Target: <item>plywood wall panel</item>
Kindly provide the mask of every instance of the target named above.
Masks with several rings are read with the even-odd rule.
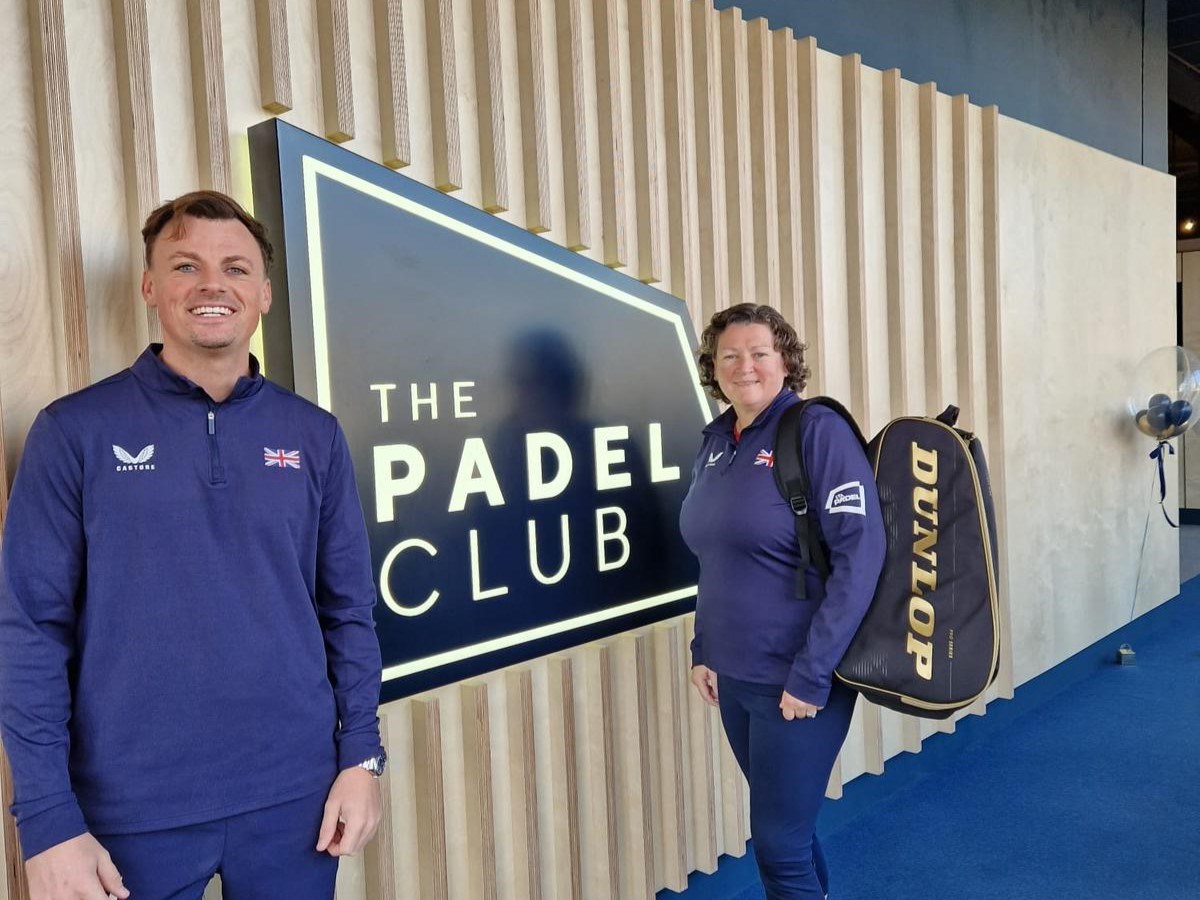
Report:
[[[780,180],[776,166],[777,158],[775,87],[773,55],[774,47],[765,17],[747,22],[748,37],[747,58],[748,78],[750,209],[756,239],[753,243],[753,263],[757,302],[766,303],[778,309],[782,307],[780,280],[780,223],[779,198],[776,187]]]
[[[728,251],[730,303],[754,302],[757,288],[755,283],[753,214],[751,207],[749,95],[749,80],[746,30],[740,7],[732,6],[718,12],[721,70],[722,143],[724,147],[725,227]]]
[[[809,37],[798,40],[796,59],[799,97],[798,150],[803,258],[802,264],[803,280],[802,307],[803,314],[796,322],[801,337],[810,347],[806,360],[811,370],[808,393],[816,395],[825,391],[828,378],[825,354],[817,352],[816,345],[822,341],[825,329],[825,319],[821,298],[824,291],[820,136],[820,105],[818,75],[818,49],[814,38]]]
[[[564,243],[571,250],[585,250],[593,244],[591,218],[590,185],[590,147],[586,101],[587,74],[585,70],[583,20],[583,0],[566,0],[556,7],[556,28],[561,130],[564,150],[562,157],[565,208]]]
[[[381,162],[394,168],[401,168],[410,164],[412,157],[408,90],[406,33],[403,0],[373,0],[380,115],[380,126],[383,152]]]
[[[617,0],[593,0],[592,5],[595,56],[602,222],[602,262],[611,267],[622,267],[628,262],[627,233],[627,207],[625,165],[625,123],[620,58],[620,35]]]
[[[982,241],[983,255],[982,283],[985,309],[984,323],[986,350],[987,395],[989,399],[989,469],[995,506],[1000,554],[995,566],[999,576],[1001,647],[997,685],[999,696],[1012,698],[1015,685],[1012,644],[1013,638],[1011,606],[1012,553],[1008,532],[1008,510],[1006,442],[1004,411],[1006,393],[1003,374],[1004,344],[1001,301],[999,223],[1000,188],[999,175],[1000,162],[999,113],[995,105],[983,109],[981,133],[982,159],[982,194],[984,229]]]
[[[69,78],[77,185],[86,185],[77,198],[90,370],[89,381],[108,376],[127,365],[131,353],[139,349],[138,328],[144,329],[145,308],[137,297],[140,268],[135,279],[128,254],[131,236],[122,228],[113,228],[114,210],[118,215],[127,203],[117,71],[114,62],[116,54],[114,25],[110,8],[104,3],[72,8],[65,18],[65,44],[72,49]]]
[[[815,300],[821,307],[822,333],[812,336],[810,348],[820,366],[821,392],[847,399],[851,398],[848,275],[849,259],[847,243],[847,188],[845,179],[844,76],[841,58],[827,53],[819,53],[815,59],[816,89],[820,102],[816,119],[819,138],[817,149],[820,161],[818,189],[821,196],[820,243],[822,290]]]
[[[799,169],[800,162],[800,104],[796,41],[790,28],[782,28],[771,33],[772,49],[772,79],[771,94],[774,105],[775,200],[778,218],[778,247],[771,249],[778,261],[779,275],[780,310],[798,331],[804,332],[803,280],[802,203]]]
[[[904,234],[906,205],[903,178],[904,143],[903,136],[903,83],[899,69],[892,69],[883,73],[883,138],[884,186],[885,259],[889,364],[890,409],[892,417],[908,411],[908,368],[905,361],[908,331],[905,298],[905,267]]]
[[[688,5],[692,46],[697,174],[697,225],[699,233],[701,269],[698,325],[702,327],[715,312],[730,306],[728,245],[726,238],[724,125],[721,98],[721,62],[717,29],[718,13],[703,0],[690,0]]]
[[[549,178],[549,147],[547,142],[545,64],[542,36],[541,0],[515,0],[517,53],[519,76],[520,112],[525,210],[524,226],[533,233],[548,232],[552,226]]]
[[[220,0],[187,0],[188,29],[195,128],[196,154],[200,175],[200,186],[229,192],[231,179],[229,139],[223,58]]]
[[[454,43],[454,6],[452,0],[425,0],[426,47],[429,58],[429,80],[431,121],[433,142],[433,186],[449,193],[463,186],[457,58]]]
[[[688,871],[712,872],[716,869],[720,843],[718,837],[720,822],[717,800],[719,795],[719,747],[713,740],[713,718],[717,716],[716,710],[701,699],[694,687],[689,682],[684,689],[687,718],[687,748],[684,754],[685,780],[690,816],[687,832],[689,838]],[[685,621],[682,633],[684,661],[690,665],[690,646],[695,635],[694,616]]]
[[[260,101],[263,109],[276,115],[292,109],[291,71],[286,0],[255,0],[256,32],[258,47],[260,83]]]
[[[924,355],[926,407],[932,415],[940,411],[943,403],[941,349],[943,345],[939,269],[941,207],[942,201],[937,192],[940,149],[936,83],[929,82],[921,86],[920,105],[921,177],[921,209],[923,309],[925,349]]]
[[[578,755],[575,724],[574,669],[571,657],[551,657],[545,666],[545,736],[539,751],[539,835],[541,846],[543,896],[574,899],[583,898],[583,891],[579,823],[579,783],[577,777]]]
[[[496,841],[493,802],[494,780],[488,684],[473,682],[464,684],[460,688],[462,742],[466,795],[467,888],[470,896],[486,900],[494,900],[498,897],[497,884]]]
[[[316,17],[319,43],[324,135],[333,142],[342,143],[353,139],[356,134],[352,71],[350,56],[349,18],[346,0],[316,0]]]
[[[528,898],[538,900],[542,895],[538,818],[537,776],[535,758],[533,677],[529,669],[514,669],[504,674],[505,698],[504,714],[507,742],[507,764],[503,773],[507,788],[508,812],[502,818],[498,833],[499,870],[509,876],[502,879],[501,896],[505,898]]]
[[[695,88],[692,76],[694,63],[688,3],[671,0],[659,0],[663,82],[663,171],[661,179],[665,196],[665,235],[668,263],[668,287],[671,292],[686,299],[695,325],[700,325],[701,268],[696,145]]]
[[[865,425],[870,422],[869,390],[871,357],[868,346],[866,260],[864,229],[862,103],[862,63],[859,54],[850,54],[842,58],[843,169],[845,194],[846,290],[848,322],[848,344],[850,381],[849,406],[857,421]]]
[[[49,268],[49,287],[53,302],[59,358],[68,391],[83,388],[91,379],[88,321],[80,228],[71,96],[63,5],[61,0],[29,0],[30,41],[37,115],[37,143],[41,175],[43,218]]]
[[[648,795],[652,788],[649,728],[649,636],[644,632],[621,635],[612,644],[609,678],[611,683],[613,718],[612,722],[615,794],[615,821],[619,868],[616,896],[650,896],[656,889],[653,852],[650,847],[655,825]]]
[[[965,94],[953,97],[952,130],[952,152],[955,313],[954,317],[957,324],[956,346],[957,403],[964,409],[974,412],[974,362],[976,354],[974,305],[972,301],[973,285],[973,230],[971,226],[972,182],[969,99]]]
[[[686,822],[683,778],[680,757],[684,744],[682,725],[683,714],[682,691],[687,679],[685,664],[680,651],[679,622],[669,623],[653,629],[654,695],[660,713],[658,749],[659,765],[657,782],[654,787],[660,799],[658,820],[653,833],[660,850],[662,863],[661,884],[679,892],[686,887],[687,877],[685,842]]]
[[[132,247],[130,267],[131,276],[128,293],[136,294],[137,277],[142,270],[144,261],[140,238],[140,228],[146,217],[161,201],[158,184],[158,166],[150,60],[149,33],[145,0],[111,0],[114,40],[114,60],[116,67],[116,91],[120,109],[120,128],[118,140],[123,150],[123,175],[128,223],[123,243],[126,248]],[[138,345],[160,339],[160,327],[156,309],[141,305],[141,312],[135,317]],[[136,302],[126,296],[125,302]]]
[[[659,186],[657,102],[660,86],[656,63],[660,51],[654,40],[653,17],[654,0],[627,0],[627,49],[630,72],[630,92],[634,217],[637,240],[637,278],[644,283],[656,283],[662,280],[662,260]]]

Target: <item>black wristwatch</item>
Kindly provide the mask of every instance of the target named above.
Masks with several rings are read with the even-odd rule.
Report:
[[[385,750],[381,748],[379,754],[369,758],[359,763],[357,767],[364,769],[377,778],[381,776],[385,771],[387,760],[387,755]]]

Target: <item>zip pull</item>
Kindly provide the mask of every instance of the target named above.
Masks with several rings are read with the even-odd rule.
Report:
[[[207,414],[207,431],[208,435],[215,435],[215,412],[210,409]]]

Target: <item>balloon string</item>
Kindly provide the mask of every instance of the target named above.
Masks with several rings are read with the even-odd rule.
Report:
[[[1132,622],[1136,608],[1144,559],[1145,546],[1148,534],[1148,528],[1153,504],[1149,504],[1147,508],[1139,557],[1129,621]],[[1151,475],[1150,488],[1151,499],[1153,499],[1153,491],[1156,474],[1152,471]]]
[[[1178,528],[1177,524],[1171,519],[1165,507],[1166,491],[1165,468],[1165,458],[1166,454],[1175,455],[1175,448],[1166,441],[1160,441],[1157,447],[1150,453],[1150,458],[1157,460],[1157,470],[1160,492],[1159,505],[1168,524],[1173,528]]]

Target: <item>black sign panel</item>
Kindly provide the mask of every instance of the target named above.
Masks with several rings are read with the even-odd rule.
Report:
[[[379,596],[376,619],[384,660],[384,699],[407,695],[685,612],[694,607],[697,568],[678,534],[677,518],[702,428],[714,411],[697,385],[693,332],[682,302],[276,119],[251,129],[255,208],[282,253],[273,276],[274,307],[264,323],[266,365],[271,376],[338,415],[349,439],[369,530]]]

